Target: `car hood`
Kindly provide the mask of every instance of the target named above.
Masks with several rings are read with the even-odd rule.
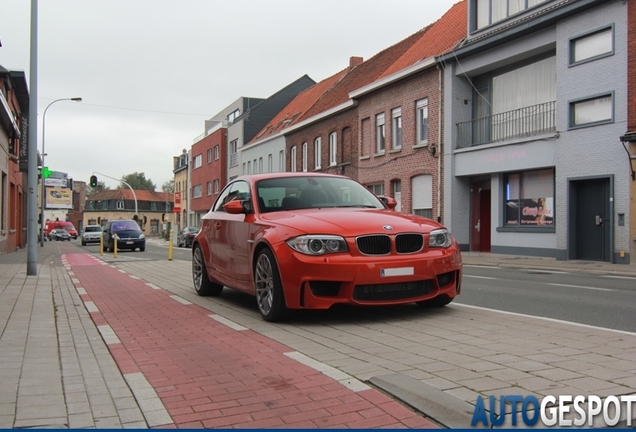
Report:
[[[443,226],[435,221],[414,215],[400,213],[393,210],[379,209],[325,208],[321,209],[313,209],[268,213],[261,215],[261,220],[274,224],[281,225],[310,234],[333,234],[345,236],[355,236],[369,234],[395,234],[403,232],[415,232],[428,233]]]

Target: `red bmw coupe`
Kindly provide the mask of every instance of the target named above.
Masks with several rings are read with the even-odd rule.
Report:
[[[445,306],[460,293],[462,274],[462,260],[458,244],[445,227],[430,219],[393,210],[397,202],[391,198],[378,198],[364,186],[349,177],[323,174],[293,173],[275,173],[238,177],[226,186],[209,212],[202,218],[200,231],[193,241],[192,273],[195,290],[201,296],[218,296],[225,286],[255,295],[260,312],[266,321],[285,320],[293,309],[329,309],[333,304],[344,303],[364,306],[415,303],[422,306]]]

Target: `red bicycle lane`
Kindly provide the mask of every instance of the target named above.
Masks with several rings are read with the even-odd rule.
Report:
[[[110,330],[116,337],[106,338],[109,349],[124,377],[141,373],[156,393],[171,420],[162,422],[158,427],[201,428],[233,427],[250,428],[439,428],[435,424],[375,389],[363,385],[355,390],[313,368],[294,359],[293,350],[252,330],[227,325],[212,318],[210,311],[148,284],[144,280],[115,268],[88,254],[72,253],[61,256],[79,294],[100,331]]]

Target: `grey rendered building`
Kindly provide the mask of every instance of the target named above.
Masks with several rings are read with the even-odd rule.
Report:
[[[560,260],[592,260],[626,264],[630,262],[629,245],[629,163],[619,137],[627,130],[627,3],[621,0],[468,0],[468,30],[466,40],[438,61],[444,72],[444,174],[444,222],[452,231],[464,250],[496,253],[553,257]]]

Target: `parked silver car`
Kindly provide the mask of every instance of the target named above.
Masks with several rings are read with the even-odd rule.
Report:
[[[99,243],[102,233],[102,227],[99,225],[87,225],[84,229],[81,236],[81,244],[84,246],[89,243]]]

